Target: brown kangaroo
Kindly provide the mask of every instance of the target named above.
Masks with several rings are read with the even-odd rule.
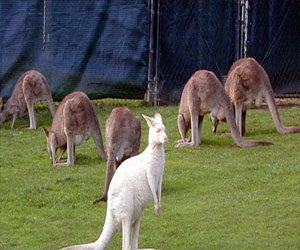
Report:
[[[46,79],[40,72],[33,70],[29,70],[21,75],[18,79],[11,96],[3,106],[2,99],[0,97],[0,106],[2,111],[0,114],[0,124],[1,124],[11,119],[11,128],[13,128],[15,121],[17,117],[23,117],[28,109],[28,111],[30,122],[30,129],[36,129],[36,120],[34,108],[34,104],[39,101],[46,102],[53,117],[55,113],[55,107],[49,87]]]
[[[262,145],[273,145],[269,142],[252,140],[244,140],[240,135],[234,120],[234,112],[230,100],[221,83],[212,71],[200,70],[195,72],[185,85],[180,99],[178,118],[178,128],[181,136],[181,140],[177,141],[177,147],[190,146],[198,147],[201,143],[201,131],[203,119],[206,113],[210,113],[215,117],[220,107],[224,107],[225,114],[231,133],[232,138],[239,147],[248,147]],[[191,127],[191,140],[185,138],[187,132]]]
[[[47,148],[50,155],[51,163],[55,166],[65,166],[74,165],[75,161],[75,146],[80,145],[83,141],[88,139],[92,134],[100,157],[106,160],[107,157],[104,148],[98,118],[91,102],[87,95],[82,92],[74,92],[69,94],[63,99],[58,107],[54,117],[50,131],[44,128],[44,132],[47,139]],[[60,161],[61,156],[67,149],[67,161]],[[56,157],[56,149],[62,149],[57,159]]]
[[[96,203],[102,201],[107,201],[107,194],[110,183],[114,174],[114,170],[118,168],[121,163],[128,158],[137,155],[139,150],[141,137],[141,121],[139,117],[134,116],[128,108],[124,107],[118,107],[113,109],[109,117],[106,122],[106,140],[108,160],[107,162],[106,177],[103,197],[93,202]]]
[[[281,122],[269,78],[262,66],[253,58],[242,58],[235,62],[231,67],[227,75],[227,79],[225,84],[225,88],[235,109],[235,119],[241,135],[245,135],[246,131],[246,110],[254,106],[260,107],[264,98],[269,108],[273,120],[277,130],[280,134],[299,133],[300,131],[300,127],[284,127]],[[215,132],[217,128],[218,120],[222,120],[224,117],[223,112],[221,109],[215,118],[212,119],[213,131]]]

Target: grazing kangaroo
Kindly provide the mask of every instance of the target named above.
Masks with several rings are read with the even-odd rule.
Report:
[[[201,131],[203,119],[206,113],[210,113],[215,117],[220,107],[223,107],[228,124],[231,131],[231,135],[236,144],[240,147],[247,147],[263,145],[273,145],[269,142],[252,140],[245,140],[239,135],[237,127],[234,120],[234,112],[230,100],[221,83],[212,71],[200,70],[195,72],[185,85],[181,97],[178,115],[178,128],[181,136],[181,140],[178,140],[176,146],[178,147],[191,146],[198,147],[201,143]],[[189,129],[191,129],[191,140],[185,138],[186,134]]]
[[[134,116],[128,108],[124,107],[118,107],[113,109],[109,117],[106,122],[106,140],[108,160],[107,163],[106,175],[104,191],[103,197],[93,202],[96,203],[102,201],[107,201],[107,194],[110,183],[114,173],[114,170],[118,168],[121,163],[128,158],[137,155],[139,150],[141,135],[141,122],[139,117]]]
[[[47,148],[50,156],[51,163],[55,166],[65,166],[74,165],[75,161],[75,146],[80,145],[83,141],[88,139],[92,134],[99,154],[102,159],[107,159],[106,154],[103,146],[102,137],[99,124],[98,119],[93,106],[87,95],[82,92],[74,92],[69,94],[63,99],[58,107],[54,117],[50,131],[44,128],[44,132],[47,139]],[[67,149],[67,161],[63,162],[59,160],[63,154]],[[56,149],[62,149],[57,159],[56,158]]]
[[[122,250],[138,250],[138,238],[142,212],[150,202],[154,198],[154,211],[157,216],[160,216],[162,183],[165,161],[165,157],[164,144],[168,143],[168,138],[165,132],[165,127],[163,124],[160,114],[155,114],[154,118],[143,115],[149,127],[148,145],[143,152],[124,161],[116,171],[111,181],[108,193],[107,212],[103,230],[100,236],[95,242],[91,243],[63,248],[64,250],[87,249],[103,250],[108,248],[108,246],[116,232],[122,230]],[[131,225],[132,227],[132,235],[130,238]]]
[[[235,118],[239,131],[242,136],[246,134],[246,110],[254,106],[260,107],[264,98],[269,108],[273,120],[277,130],[280,134],[299,133],[300,131],[300,127],[284,127],[281,122],[269,78],[262,66],[253,58],[242,58],[235,62],[231,67],[227,75],[227,79],[224,86],[235,109]],[[218,115],[212,119],[213,132],[215,132],[217,128],[218,120],[222,120],[224,117],[223,112],[221,109]]]
[[[34,104],[39,101],[46,102],[53,117],[55,113],[55,107],[49,87],[46,79],[40,72],[33,70],[29,70],[21,75],[18,79],[11,96],[3,106],[2,99],[0,97],[0,106],[2,111],[0,114],[0,124],[1,124],[11,119],[11,128],[13,128],[15,121],[17,117],[23,117],[28,109],[30,124],[30,129],[36,129],[36,120],[34,108]]]

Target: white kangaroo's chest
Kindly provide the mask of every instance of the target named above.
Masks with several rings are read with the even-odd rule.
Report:
[[[155,185],[155,192],[157,192],[159,184],[163,174],[164,160],[158,159],[157,160],[146,156],[140,155],[137,157],[129,158],[119,167],[114,176],[110,185],[108,196],[109,207],[114,215],[116,221],[120,222],[125,215],[131,214],[133,220],[139,217],[144,209],[153,199],[153,195],[151,191],[150,185]]]

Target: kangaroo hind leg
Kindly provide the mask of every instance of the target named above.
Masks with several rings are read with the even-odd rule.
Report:
[[[60,166],[58,167],[69,166],[73,166],[75,162],[75,147],[74,140],[73,136],[69,135],[67,135],[67,161],[65,162],[55,162],[54,166]]]
[[[17,117],[17,113],[13,114],[13,116],[11,122],[11,130],[13,128]]]
[[[137,250],[138,248],[138,243],[139,231],[141,219],[141,218],[140,216],[134,224],[133,223],[133,228],[131,242],[132,246],[131,244],[131,249],[133,250]]]
[[[28,129],[36,129],[36,120],[34,108],[34,102],[30,101],[31,100],[26,100],[27,107],[29,116],[30,124],[30,128]]]
[[[238,128],[240,135],[241,137],[243,132],[242,130],[244,129],[242,129],[243,125],[242,116],[243,110],[242,112],[243,106],[243,104],[241,103],[235,103],[235,118],[236,124]]]
[[[130,234],[131,220],[132,219],[128,218],[125,217],[122,221],[122,250],[131,250],[130,243]]]
[[[44,101],[46,103],[47,103],[49,109],[51,113],[52,117],[54,117],[55,111],[55,105],[51,96],[49,94],[49,97],[48,95]]]

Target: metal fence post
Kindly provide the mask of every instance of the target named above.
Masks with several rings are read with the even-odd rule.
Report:
[[[155,14],[154,5],[154,0],[148,0],[148,8],[150,12],[150,16],[149,33],[149,46],[148,73],[148,84],[147,88],[146,97],[147,102],[151,105],[153,105],[154,101],[154,75],[154,69],[153,71],[154,65],[154,52],[155,54],[154,47],[154,18]]]
[[[159,106],[159,87],[160,81],[159,72],[160,44],[160,0],[149,0],[150,19],[149,42],[149,54],[148,77],[148,82],[147,97],[147,101],[150,105],[155,106]]]
[[[247,0],[238,0],[237,3],[237,10],[236,25],[236,29],[235,36],[236,34],[235,45],[235,60],[237,60],[240,58],[247,57],[248,39],[249,19],[248,10],[249,12],[249,1]]]

